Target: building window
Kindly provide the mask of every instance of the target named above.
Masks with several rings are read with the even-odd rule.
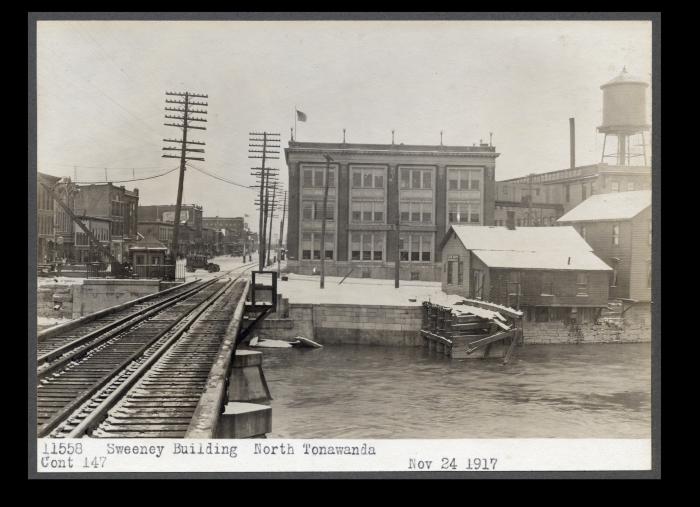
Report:
[[[351,207],[351,221],[354,223],[384,223],[384,201],[353,201]]]
[[[376,169],[372,168],[368,169],[352,168],[352,188],[375,188],[384,189],[384,175],[385,169]]]
[[[611,188],[612,192],[619,192],[620,190],[620,183],[616,181],[612,181],[611,184]]]
[[[585,201],[587,197],[586,193],[587,191],[586,185],[584,183],[581,188],[582,188],[582,201]]]
[[[302,235],[302,260],[320,260],[321,256],[321,234],[317,232],[304,232]],[[332,260],[334,251],[334,238],[333,234],[326,233],[326,238],[325,253],[326,259]]]
[[[324,188],[324,176],[326,169],[324,168],[314,168],[316,169],[305,168],[303,171],[303,188]],[[329,188],[335,187],[335,168],[328,168],[328,184]]]
[[[577,290],[577,296],[588,296],[588,275],[585,273],[578,273],[577,276],[576,286]]]
[[[481,171],[479,170],[462,169],[450,168],[448,171],[448,190],[480,190],[481,184]]]
[[[302,218],[305,220],[323,220],[323,201],[302,201]],[[334,221],[334,202],[328,202],[326,209],[326,220],[330,221]]]
[[[616,246],[620,245],[619,244],[620,228],[619,224],[614,224],[612,227],[612,244]]]
[[[414,262],[430,262],[433,257],[432,251],[433,247],[432,243],[433,235],[429,233],[418,234],[402,233],[400,235],[399,244],[400,260]]]
[[[472,282],[471,289],[472,297],[476,299],[483,299],[483,280],[484,278],[482,270],[473,269],[472,272]]]
[[[351,260],[356,261],[380,261],[384,259],[384,232],[380,233],[351,233],[350,241],[351,251]]]
[[[400,189],[411,189],[432,188],[432,169],[418,169],[400,168]]]
[[[480,223],[480,203],[450,202],[448,206],[448,222],[453,223]]]
[[[432,202],[418,202],[402,201],[399,206],[400,216],[400,221],[404,223],[415,223],[432,224]]]
[[[544,272],[541,279],[541,295],[554,295],[553,278],[552,273]]]

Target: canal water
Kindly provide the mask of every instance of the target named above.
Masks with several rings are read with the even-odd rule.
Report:
[[[516,349],[514,360],[504,367],[499,360],[451,360],[419,348],[353,346],[327,346],[322,349],[264,349],[263,367],[272,394],[273,424],[270,438],[651,438],[650,344],[582,344],[578,345],[530,345]]]

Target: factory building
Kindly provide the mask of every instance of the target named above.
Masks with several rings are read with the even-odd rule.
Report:
[[[324,250],[326,275],[331,276],[394,278],[395,259],[400,258],[400,279],[440,281],[442,266],[440,243],[452,224],[479,226],[494,225],[495,176],[495,160],[499,155],[493,146],[483,143],[472,146],[324,143],[290,141],[285,153],[289,174],[288,271],[309,275],[319,270],[321,255],[321,231],[325,182],[326,156],[330,156],[326,216],[326,233]]]

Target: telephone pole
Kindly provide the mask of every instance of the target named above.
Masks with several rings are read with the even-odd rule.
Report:
[[[265,258],[266,244],[265,246],[266,233],[270,178],[270,171],[278,172],[278,169],[268,168],[266,166],[267,159],[279,159],[280,133],[265,132],[249,132],[249,158],[254,159],[261,159],[261,166],[253,168],[252,172],[259,180],[260,193],[258,202],[260,211],[258,237],[259,239],[259,270],[263,270],[265,262]]]
[[[286,216],[287,204],[287,191],[285,191],[283,200],[282,209],[282,217],[280,221],[280,231],[278,241],[278,253],[277,257],[278,265],[278,273],[282,272],[280,268],[281,261],[281,257],[282,241],[284,229],[284,221]]]
[[[276,180],[272,186],[272,197],[271,206],[269,214],[270,220],[269,224],[268,237],[266,252],[266,266],[270,266],[271,235],[272,237],[272,225],[274,217],[274,213],[276,204],[276,192],[278,183]]]
[[[321,229],[321,244],[320,248],[321,262],[320,288],[324,290],[325,278],[325,256],[326,258],[325,245],[326,221],[327,217],[327,207],[329,184],[329,172],[330,164],[333,160],[328,154],[324,154],[326,161],[324,184],[324,192]]]
[[[176,122],[166,123],[164,125],[182,129],[182,139],[164,139],[164,142],[180,145],[176,147],[170,146],[163,147],[163,151],[180,151],[180,155],[163,154],[162,158],[175,158],[180,159],[180,166],[177,197],[174,221],[173,237],[172,241],[173,247],[173,259],[175,263],[178,255],[180,219],[186,160],[205,161],[202,157],[189,157],[187,152],[204,153],[204,148],[192,148],[187,145],[195,145],[204,146],[205,142],[193,141],[188,141],[188,129],[206,130],[205,127],[192,125],[191,122],[206,122],[207,120],[201,116],[191,116],[195,114],[202,115],[207,115],[207,110],[196,108],[207,107],[207,102],[190,100],[194,98],[208,98],[208,95],[185,92],[166,92],[166,104],[165,110],[178,113],[178,115],[165,114],[165,118]],[[177,97],[177,99],[171,99],[167,97]]]

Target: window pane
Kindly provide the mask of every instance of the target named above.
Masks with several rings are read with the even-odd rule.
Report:
[[[422,261],[430,261],[431,259],[431,253],[429,252],[422,252]]]
[[[468,178],[468,172],[466,171],[460,171],[460,190],[467,190],[469,181]]]
[[[478,211],[472,211],[471,216],[471,222],[474,223],[479,223],[480,219],[480,216]]]
[[[374,216],[374,221],[377,222],[383,222],[383,212],[381,211],[375,211]]]
[[[423,212],[423,223],[431,223],[432,219],[432,215],[431,212]]]
[[[400,260],[403,261],[408,261],[409,259],[409,255],[407,251],[401,251],[400,254]]]
[[[368,222],[372,221],[372,211],[363,211],[363,221]]]
[[[359,211],[353,211],[352,214],[352,221],[355,222],[360,222],[361,220],[361,212]]]
[[[432,175],[430,171],[424,171],[423,174],[423,188],[430,188],[432,187],[431,182]]]
[[[467,223],[468,221],[468,213],[466,209],[462,209],[464,210],[460,210],[460,212],[458,215],[458,221],[461,223]]]
[[[407,169],[401,169],[400,178],[400,185],[402,189],[404,189],[409,188],[410,184],[410,177],[409,170]]]
[[[320,250],[313,250],[313,258],[316,260],[320,260]]]
[[[413,171],[412,172],[412,188],[420,188],[421,186],[421,175],[420,171],[415,170]]]
[[[384,179],[383,174],[376,174],[374,178],[374,184],[375,188],[383,188],[384,186]]]
[[[448,214],[448,218],[449,222],[456,222],[457,220],[457,213],[455,212],[451,212]]]
[[[361,172],[357,171],[353,171],[353,187],[361,187],[362,179],[362,177]]]
[[[412,211],[411,216],[411,221],[414,222],[420,222],[420,212],[418,211]]]
[[[333,250],[326,250],[326,259],[328,260],[332,260],[333,258]]]
[[[410,215],[408,211],[404,211],[406,212],[401,212],[400,219],[403,222],[408,222],[410,218]]]
[[[329,220],[334,220],[334,208],[333,204],[328,204],[326,210],[326,218]]]
[[[329,173],[328,182],[329,187],[335,187],[335,173],[334,169],[329,169]]]
[[[321,170],[316,170],[314,176],[314,186],[317,187],[322,187],[323,185],[323,171]]]
[[[366,188],[371,188],[372,186],[373,176],[371,172],[365,172],[363,176],[363,186]]]
[[[456,190],[458,189],[459,181],[459,176],[458,172],[454,170],[450,170],[449,172],[448,179],[448,186],[449,190]]]
[[[374,237],[373,251],[374,253],[373,260],[382,260],[383,252],[383,236],[380,234],[375,234]]]
[[[360,260],[360,251],[358,250],[352,250],[351,253],[351,260]]]
[[[303,233],[302,236],[302,241],[306,241],[310,242],[311,240],[311,233]]]
[[[480,175],[477,173],[472,173],[471,178],[471,187],[469,187],[473,190],[479,190],[480,188]]]

